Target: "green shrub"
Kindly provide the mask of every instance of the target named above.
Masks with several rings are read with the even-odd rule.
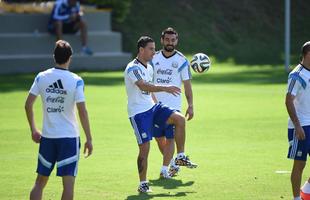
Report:
[[[85,1],[81,1],[82,3],[84,2],[88,4],[92,4],[97,6],[99,8],[111,8],[112,10],[113,20],[114,20],[119,23],[124,21],[125,18],[129,11],[131,3],[131,0],[86,0]]]

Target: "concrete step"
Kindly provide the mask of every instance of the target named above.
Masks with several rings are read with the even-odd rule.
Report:
[[[0,23],[2,27],[0,30],[0,34],[3,33],[31,33],[36,32],[47,33],[47,25],[49,18],[50,14],[24,14],[6,13],[4,14],[0,14]],[[87,23],[89,31],[107,31],[111,30],[110,15],[112,14],[109,12],[103,12],[97,11],[99,12],[95,12],[85,13],[84,17]]]
[[[92,56],[87,56],[74,53],[70,70],[75,71],[92,71],[113,70],[117,70],[124,69],[127,64],[131,58],[131,54],[125,53],[96,53]],[[44,54],[32,55],[27,54],[23,55],[0,55],[0,74],[25,73],[38,72],[54,66],[53,58],[51,54]]]
[[[47,33],[37,33],[39,34],[25,33],[5,34],[1,33],[0,36],[0,42],[1,46],[0,51],[0,55],[3,54],[50,54],[53,50],[55,42],[55,36]],[[105,32],[88,32],[88,43],[90,48],[95,52],[121,52],[121,37],[120,33],[107,31]],[[63,39],[68,41],[71,45],[74,51],[78,52],[81,48],[81,42],[79,33],[74,35],[64,35]]]

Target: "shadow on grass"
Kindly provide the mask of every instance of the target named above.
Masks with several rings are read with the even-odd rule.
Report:
[[[163,187],[164,189],[168,189],[167,193],[154,194],[152,193],[144,194],[144,193],[136,195],[132,195],[127,197],[126,200],[144,200],[151,199],[157,197],[163,197],[167,198],[172,197],[183,197],[190,193],[195,193],[193,192],[182,192],[172,193],[168,190],[171,189],[176,189],[180,187],[185,187],[192,186],[194,183],[194,181],[189,181],[185,183],[184,184],[182,180],[170,179],[157,179],[153,180],[150,180],[149,182],[151,187],[152,186]]]
[[[194,184],[194,181],[190,181],[185,183],[184,184],[182,180],[170,179],[161,179],[161,178],[159,179],[151,180],[149,181],[151,186],[153,185],[154,186],[159,186],[164,188],[165,189],[175,189],[179,187],[186,187],[190,186]]]
[[[235,83],[258,84],[275,84],[286,83],[287,79],[287,74],[284,69],[278,68],[254,68],[249,67],[240,69],[236,66],[236,70],[219,70],[212,73],[212,71],[207,73],[196,75],[193,78],[192,82],[195,84],[222,84]],[[35,77],[35,74],[21,74],[17,75],[0,75],[0,93],[6,92],[17,91],[28,91],[30,88]],[[124,85],[123,73],[118,73],[90,72],[85,73],[79,73],[84,80],[86,87],[91,85],[100,86],[105,86]]]
[[[170,194],[170,192],[167,193],[155,194],[150,193],[146,194],[142,193],[144,194],[131,195],[129,196],[124,200],[146,200],[158,197],[160,198],[160,197],[164,198],[179,197],[183,197],[188,195],[186,194],[192,193],[194,192],[178,192],[174,194]]]

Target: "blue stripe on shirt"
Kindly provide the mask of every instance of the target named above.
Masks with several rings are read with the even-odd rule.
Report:
[[[178,70],[178,72],[181,72],[187,65],[188,67],[188,61],[186,60],[181,66]]]
[[[307,84],[306,83],[301,77],[299,74],[301,72],[302,68],[301,66],[297,71],[289,75],[289,79],[292,79],[288,88],[288,93],[291,93],[294,87],[297,80],[299,81],[303,88],[305,88]]]
[[[290,73],[289,78],[291,78],[293,82],[293,80],[297,81],[296,80],[301,84],[304,89],[306,88],[307,84],[305,80],[299,75],[299,72],[296,72],[291,74]]]
[[[77,88],[80,86],[84,86],[84,81],[83,80],[79,80],[78,82],[77,80],[76,87]]]
[[[142,78],[139,73],[138,70],[133,70],[133,72],[135,76],[137,79],[138,80],[142,80]]]
[[[129,68],[128,68],[127,73],[128,75],[131,71],[138,70],[142,75],[142,70],[137,66],[133,66]]]
[[[38,75],[35,79],[35,80],[37,84],[39,82],[40,76]]]

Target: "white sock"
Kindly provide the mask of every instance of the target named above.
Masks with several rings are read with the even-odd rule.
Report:
[[[294,197],[293,200],[301,200],[300,196],[298,197]]]
[[[148,183],[148,181],[141,181],[140,184],[141,185],[145,183]]]
[[[161,172],[166,171],[168,171],[168,166],[164,166],[164,164],[161,168]]]
[[[307,180],[305,183],[301,188],[301,190],[305,193],[310,193],[310,184]]]
[[[179,153],[177,154],[177,158],[184,157],[185,156],[184,152]]]

